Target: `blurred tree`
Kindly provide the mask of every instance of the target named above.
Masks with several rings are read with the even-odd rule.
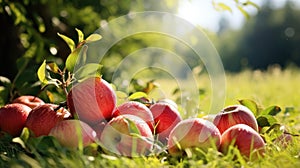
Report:
[[[40,0],[0,0],[0,29],[1,33],[0,46],[0,54],[1,58],[0,65],[0,76],[8,77],[11,81],[11,85],[5,88],[5,101],[8,101],[7,91],[9,91],[9,100],[19,95],[30,94],[34,95],[40,92],[41,86],[38,81],[36,73],[43,60],[56,62],[60,66],[64,66],[64,63],[70,52],[67,45],[56,33],[62,33],[78,42],[76,28],[82,30],[85,35],[93,34],[101,25],[106,23],[117,17],[129,14],[132,12],[157,11],[176,13],[179,0],[154,0],[150,1],[146,0],[87,0],[83,1],[77,0],[72,1],[68,0],[58,0],[54,1]],[[148,34],[142,35],[134,35],[121,41],[110,49],[102,63],[106,65],[103,71],[104,78],[110,79],[114,66],[129,54],[137,50],[150,46],[167,49],[172,49],[180,54],[187,54],[186,61],[192,68],[201,63],[194,61],[194,54],[185,46],[176,46],[176,39]],[[237,8],[246,15],[243,7],[249,5],[256,6],[250,1],[236,0]],[[210,0],[218,10],[231,10],[225,3],[216,3],[214,0]],[[161,55],[153,53],[154,56],[148,61],[159,61]],[[194,39],[195,43],[199,42],[200,45],[199,39]],[[181,76],[187,76],[183,72]],[[123,30],[121,27],[119,31]],[[0,85],[2,87],[1,80]]]
[[[29,64],[39,64],[45,59],[56,62],[61,65],[70,52],[67,48],[66,44],[57,36],[57,32],[64,34],[74,39],[77,37],[75,28],[81,29],[87,35],[92,33],[99,28],[100,24],[120,16],[128,14],[131,11],[158,10],[169,12],[175,12],[177,8],[177,1],[165,0],[161,1],[157,0],[151,2],[144,0],[124,0],[120,1],[116,0],[103,0],[99,1],[89,0],[82,1],[76,0],[72,1],[64,0],[51,1],[41,0],[22,0],[18,1],[0,0],[0,18],[1,20],[0,29],[2,33],[0,43],[0,52],[1,56],[0,67],[0,76],[6,76],[12,79],[17,75],[18,69],[16,63],[17,58],[22,58],[22,63],[24,67],[29,68]],[[24,61],[24,54],[27,60],[28,61]]]
[[[177,9],[177,0],[155,0],[150,2],[145,0],[103,0],[99,1],[89,0],[82,1],[76,0],[72,1],[66,0],[47,1],[45,0],[22,0],[18,1],[4,0],[0,0],[0,31],[2,32],[0,40],[0,76],[8,77],[12,83],[11,87],[6,89],[10,90],[10,99],[18,95],[27,94],[37,94],[40,89],[36,73],[43,60],[52,61],[56,62],[59,66],[63,66],[65,60],[70,53],[68,46],[56,33],[62,33],[78,42],[76,28],[81,29],[85,35],[93,34],[102,24],[120,16],[125,15],[131,12],[138,12],[148,10],[154,10],[170,12],[174,13]],[[143,43],[141,40],[134,42],[139,45]],[[123,57],[122,52],[117,56]],[[120,60],[118,57],[113,59]]]
[[[266,69],[269,65],[276,64],[285,67],[292,63],[300,66],[300,50],[299,46],[300,42],[300,31],[300,21],[298,17],[300,13],[299,9],[294,8],[293,2],[288,0],[283,8],[275,9],[272,8],[270,2],[264,5],[256,16],[252,18],[244,25],[243,29],[236,31],[229,30],[220,34],[220,42],[218,46],[219,52],[222,57],[225,69],[233,71],[238,71],[246,67],[249,67],[255,69]]]

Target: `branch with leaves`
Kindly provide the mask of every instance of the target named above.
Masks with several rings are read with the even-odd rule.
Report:
[[[250,17],[249,13],[245,10],[245,7],[247,7],[251,6],[257,8],[255,9],[259,9],[259,6],[255,3],[250,0],[245,1],[241,2],[240,0],[233,0],[237,9],[248,19],[250,18]],[[228,11],[232,13],[232,9],[228,4],[221,2],[216,2],[216,0],[213,0],[212,3],[214,7],[217,11]]]
[[[68,93],[68,88],[71,84],[75,82],[80,81],[88,77],[94,76],[98,76],[100,75],[99,71],[103,65],[92,63],[85,64],[86,57],[88,46],[84,44],[86,44],[100,40],[102,36],[98,34],[93,34],[84,39],[84,35],[82,31],[76,28],[78,35],[79,40],[76,46],[75,43],[72,39],[64,35],[57,33],[68,45],[71,51],[67,58],[65,63],[65,67],[61,70],[56,63],[52,62],[47,62],[45,59],[42,64],[39,68],[37,72],[38,77],[43,86],[41,90],[42,92],[48,85],[54,85],[59,88],[63,89],[66,96]],[[75,68],[75,66],[80,62],[82,66]],[[60,76],[57,78],[52,76]]]

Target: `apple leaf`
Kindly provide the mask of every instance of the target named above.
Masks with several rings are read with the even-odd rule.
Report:
[[[130,100],[136,100],[142,98],[146,98],[149,96],[144,92],[136,92],[132,94],[127,98]]]
[[[49,148],[60,149],[62,148],[58,141],[52,136],[39,136],[41,137],[33,138],[29,138],[27,143],[31,149],[36,151],[46,156],[51,154],[51,151],[49,151]]]
[[[244,4],[246,5],[250,5],[254,7],[258,10],[261,8],[255,3],[251,1],[248,1]]]
[[[84,65],[85,64],[86,64],[87,57],[87,53],[88,47],[89,46],[86,45],[82,46],[82,47],[81,51],[78,56],[77,64],[79,67]]]
[[[261,115],[270,115],[274,116],[278,114],[280,111],[281,113],[281,108],[278,106],[271,106],[267,108],[262,111],[261,110]]]
[[[46,69],[55,73],[59,73],[60,71],[60,70],[57,64],[53,62],[49,63],[47,63],[46,68]]]
[[[9,89],[3,86],[0,86],[0,107],[6,104],[8,100],[9,94]]]
[[[24,127],[20,136],[21,139],[26,143],[30,137],[30,132],[28,128],[26,127]]]
[[[277,121],[273,116],[269,115],[262,115],[257,118],[257,122],[260,127],[263,127],[270,126],[277,123]]]
[[[293,107],[286,107],[284,111],[285,114],[292,113],[292,112],[296,112],[295,108]]]
[[[11,81],[7,78],[3,76],[0,76],[0,84],[5,87],[10,87],[11,85]]]
[[[58,35],[59,36],[66,42],[71,51],[72,52],[73,52],[76,46],[75,45],[74,41],[70,38],[66,36],[59,33],[57,33]]]
[[[46,60],[44,60],[42,64],[39,68],[37,74],[39,79],[43,84],[47,84],[48,82],[47,77],[49,74],[49,72],[47,72],[46,65]]]
[[[239,4],[237,7],[242,14],[247,18],[245,19],[249,19],[250,17],[249,13],[241,6]]]
[[[131,120],[127,118],[124,119],[127,121],[128,125],[128,127],[130,134],[136,134],[140,135],[140,132],[138,128],[135,123]]]
[[[60,81],[56,79],[51,78],[50,74],[47,70],[46,65],[47,67],[46,60],[44,60],[42,64],[39,68],[37,72],[38,77],[41,83],[45,85],[52,84],[56,86],[57,87],[59,87]]]
[[[278,132],[282,133],[281,129],[279,129],[283,126],[281,125],[276,123],[272,125],[266,130],[266,133],[274,132]]]
[[[3,76],[0,76],[0,108],[1,106],[6,104],[9,98],[9,94],[11,86],[11,81],[7,78]]]
[[[20,137],[16,137],[12,139],[12,142],[16,143],[20,145],[21,145],[21,147],[25,149],[26,147],[24,142]]]
[[[217,3],[216,4],[213,0],[213,5],[216,10],[221,11],[228,11],[232,13],[232,9],[227,5],[226,4],[221,2]]]
[[[91,34],[91,35],[87,37],[85,41],[87,42],[85,43],[89,43],[97,41],[103,38],[102,37],[102,36],[98,34]]]
[[[65,65],[68,71],[73,72],[73,70],[76,64],[79,53],[80,53],[81,47],[80,47],[78,48],[77,48],[72,52],[71,53],[67,58]]]
[[[91,63],[87,64],[79,68],[74,74],[75,80],[76,78],[79,82],[85,79],[90,77],[101,76],[100,71],[103,66],[100,64],[94,63]]]
[[[247,99],[241,99],[243,100],[238,100],[241,105],[245,106],[251,110],[254,114],[256,116],[258,115],[259,111],[258,105],[253,100]]]
[[[78,37],[78,41],[80,44],[83,40],[84,42],[84,35],[82,31],[76,28],[74,29],[77,31]]]

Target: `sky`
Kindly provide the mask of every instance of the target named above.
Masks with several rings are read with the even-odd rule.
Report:
[[[219,28],[219,21],[222,17],[226,18],[229,22],[231,28],[236,29],[241,28],[246,19],[244,15],[236,8],[233,0],[216,0],[216,2],[222,2],[231,7],[232,12],[228,11],[217,11],[212,5],[212,0],[180,0],[178,12],[178,16],[183,18],[195,25],[198,25],[204,28],[212,31],[217,32]],[[287,0],[270,0],[274,8],[278,8],[283,6]],[[250,15],[254,15],[259,11],[255,7],[250,6],[246,9]],[[255,3],[259,6],[261,6],[265,0],[250,0]],[[300,0],[290,0],[296,3],[300,9]]]

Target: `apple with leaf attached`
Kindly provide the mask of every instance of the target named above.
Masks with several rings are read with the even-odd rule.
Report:
[[[102,132],[100,142],[105,150],[109,152],[109,153],[113,153],[118,155],[131,156],[129,157],[145,155],[149,154],[152,149],[153,145],[153,137],[152,132],[147,123],[142,119],[133,115],[125,114],[116,117],[109,121],[106,125]]]
[[[137,116],[144,120],[148,125],[152,131],[153,133],[154,129],[154,121],[153,116],[149,108],[145,105],[139,102],[135,101],[128,101],[118,106],[113,113],[113,117],[117,117],[117,116],[125,114],[129,114]]]
[[[37,74],[39,79],[42,84],[43,88],[45,88],[49,85],[54,85],[63,90],[67,99],[67,104],[73,116],[78,115],[82,120],[91,125],[100,122],[101,120],[110,118],[116,103],[115,94],[109,83],[108,83],[97,74],[102,65],[94,63],[87,63],[79,61],[81,57],[86,57],[87,51],[87,47],[85,44],[100,40],[102,37],[98,34],[93,34],[84,39],[84,35],[80,30],[76,29],[78,36],[78,43],[76,46],[74,41],[68,37],[58,33],[58,34],[68,45],[71,51],[65,63],[65,67],[62,69],[54,62],[50,62],[44,61],[38,70]],[[75,66],[79,64],[83,66]],[[50,76],[55,73],[55,76]]]

